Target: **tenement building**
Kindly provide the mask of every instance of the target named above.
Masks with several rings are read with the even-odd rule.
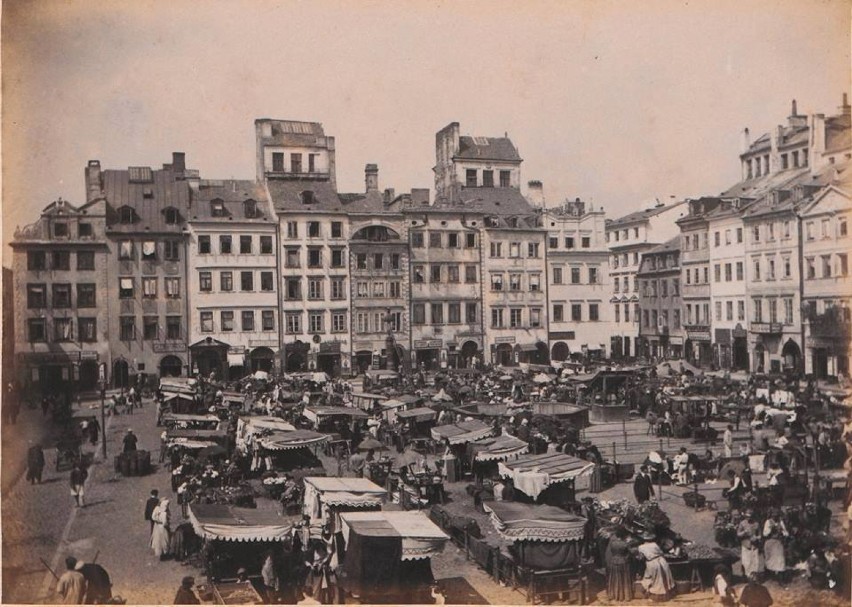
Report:
[[[661,358],[681,358],[683,353],[684,337],[681,315],[681,264],[680,237],[676,237],[643,253],[637,275],[640,287],[640,335],[637,347],[641,356],[652,359]]]

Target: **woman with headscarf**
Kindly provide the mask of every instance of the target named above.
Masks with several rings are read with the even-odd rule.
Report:
[[[151,538],[151,546],[155,555],[163,561],[169,553],[171,524],[170,513],[169,508],[170,500],[166,498],[162,498],[159,504],[152,513],[152,519],[154,526]]]
[[[642,535],[643,543],[638,547],[638,551],[645,561],[645,570],[641,584],[646,593],[655,601],[666,601],[675,587],[675,583],[669,566],[660,547],[655,540],[655,534],[647,533]]]
[[[765,522],[763,528],[764,545],[765,567],[782,581],[786,570],[786,564],[784,550],[783,539],[789,535],[783,521],[780,516],[780,512],[777,509],[772,511],[771,516]]]
[[[752,575],[763,571],[763,565],[759,548],[759,526],[755,520],[753,512],[748,511],[745,518],[740,522],[737,528],[737,537],[741,543],[741,559],[746,579]]]
[[[632,601],[634,584],[630,569],[630,560],[629,545],[626,539],[627,533],[623,527],[617,527],[607,546],[605,557],[607,584],[607,596],[609,600],[618,603]]]

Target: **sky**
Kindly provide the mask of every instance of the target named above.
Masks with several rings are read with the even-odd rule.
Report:
[[[363,191],[365,163],[378,163],[381,188],[433,187],[434,133],[452,121],[460,122],[462,134],[511,137],[523,157],[522,181],[542,180],[548,206],[580,196],[613,218],[649,206],[653,200],[717,194],[738,180],[742,128],[749,127],[754,137],[785,121],[795,97],[800,113],[835,113],[850,85],[850,0],[563,1],[487,2],[356,2],[125,0],[4,0],[2,31],[3,241],[8,242],[16,226],[31,223],[57,196],[76,204],[84,201],[83,171],[88,160],[97,158],[105,169],[170,163],[172,151],[185,151],[188,166],[199,170],[203,179],[254,178],[254,119],[262,117],[322,122],[327,135],[336,136],[339,191]]]

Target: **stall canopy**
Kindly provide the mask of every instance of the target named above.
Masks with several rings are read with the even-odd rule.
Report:
[[[594,468],[594,463],[563,454],[554,453],[550,454],[527,455],[510,462],[500,462],[498,466],[499,474],[505,478],[512,478],[515,488],[534,499],[550,485],[574,479],[576,489],[587,488],[589,479]],[[581,483],[578,479],[583,479],[586,483]]]
[[[471,444],[474,449],[475,455],[474,457],[475,461],[496,461],[509,459],[511,457],[527,453],[529,449],[529,444],[514,436],[506,435],[493,438],[486,438]]]
[[[383,496],[386,494],[386,490],[368,479],[360,478],[325,477],[305,477],[305,505],[307,509],[310,494],[318,496],[321,502],[329,506],[342,505],[355,507],[360,506],[381,505]]]
[[[415,511],[376,511],[374,512],[353,512],[340,514],[345,544],[350,545],[350,535],[354,533],[360,536],[385,537],[402,537],[402,560],[410,560],[430,558],[442,551],[449,537],[429,519],[424,513]]]
[[[210,414],[192,414],[164,413],[161,419],[162,423],[167,426],[171,425],[180,427],[184,425],[189,426],[204,426],[210,429],[216,429],[220,421],[217,416]]]
[[[196,390],[197,382],[194,378],[161,378],[160,380],[159,387],[162,392],[179,393],[194,395]]]
[[[434,410],[427,407],[419,407],[410,410],[397,412],[397,417],[404,421],[408,421],[421,422],[434,420],[436,418],[437,412]]]
[[[492,427],[478,420],[472,420],[452,424],[439,426],[432,428],[431,433],[433,439],[441,442],[448,441],[451,445],[456,444],[461,444],[478,440],[490,436],[492,432]]]
[[[258,443],[264,448],[271,451],[281,451],[297,449],[321,444],[328,440],[328,435],[315,432],[308,430],[295,430],[288,432],[274,432],[268,436],[264,436],[258,439]]]
[[[238,426],[238,435],[247,432],[258,433],[264,430],[287,432],[295,431],[295,427],[281,418],[266,416],[254,416],[248,417],[240,418]]]
[[[263,542],[282,541],[291,534],[292,525],[280,517],[277,512],[237,507],[225,504],[192,504],[188,507],[190,520],[196,534],[204,539],[243,542]]]
[[[367,370],[366,375],[372,379],[377,381],[386,380],[397,379],[399,376],[397,372],[388,370]]]
[[[337,416],[347,416],[359,419],[366,419],[370,416],[365,412],[359,409],[353,407],[333,406],[312,406],[304,408],[303,413],[304,417],[314,423],[318,423],[321,418]]]
[[[167,430],[166,436],[167,440],[184,439],[192,440],[211,441],[219,443],[226,441],[228,436],[226,431],[222,430],[185,429],[184,429],[175,428]]]
[[[585,518],[571,514],[559,508],[545,505],[533,505],[516,502],[501,502],[494,501],[483,503],[484,510],[488,513],[495,528],[506,539],[521,541],[561,542],[578,540],[584,537]]]

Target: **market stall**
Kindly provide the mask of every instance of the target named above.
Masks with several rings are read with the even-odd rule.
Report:
[[[333,529],[340,529],[339,513],[362,509],[373,510],[381,509],[386,490],[365,478],[315,477],[304,477],[305,490],[303,508],[303,515],[310,517],[312,527],[330,524]]]
[[[410,430],[409,434],[411,438],[428,438],[437,417],[437,412],[430,408],[424,406],[396,412],[396,416],[400,423],[408,423]]]
[[[370,416],[364,411],[354,407],[336,406],[328,406],[312,405],[304,408],[303,415],[312,425],[315,430],[320,431],[332,431],[336,421],[341,420],[348,423],[354,420],[366,420]]]
[[[589,409],[588,407],[566,402],[537,402],[531,404],[531,408],[533,415],[546,415],[551,416],[563,422],[569,422],[577,428],[585,428],[589,426]]]
[[[514,460],[498,463],[498,470],[501,477],[511,479],[515,489],[533,500],[543,500],[557,504],[573,501],[575,492],[589,489],[591,476],[595,468],[594,463],[571,456],[558,453],[535,455],[523,455]],[[566,484],[554,492],[554,485]]]
[[[431,435],[434,440],[452,445],[458,445],[478,440],[490,436],[493,432],[492,427],[478,420],[473,420],[433,427],[431,431]]]
[[[268,416],[243,416],[238,419],[236,433],[236,446],[239,451],[243,453],[250,453],[253,444],[258,437],[274,432],[291,432],[296,429],[293,425],[280,418]]]
[[[352,406],[365,411],[371,412],[380,407],[389,399],[385,396],[379,394],[365,393],[352,393],[351,398]]]
[[[220,428],[221,421],[216,415],[208,414],[187,414],[173,413],[169,412],[162,415],[160,420],[162,425],[169,429],[173,428],[182,429],[216,430]]]

